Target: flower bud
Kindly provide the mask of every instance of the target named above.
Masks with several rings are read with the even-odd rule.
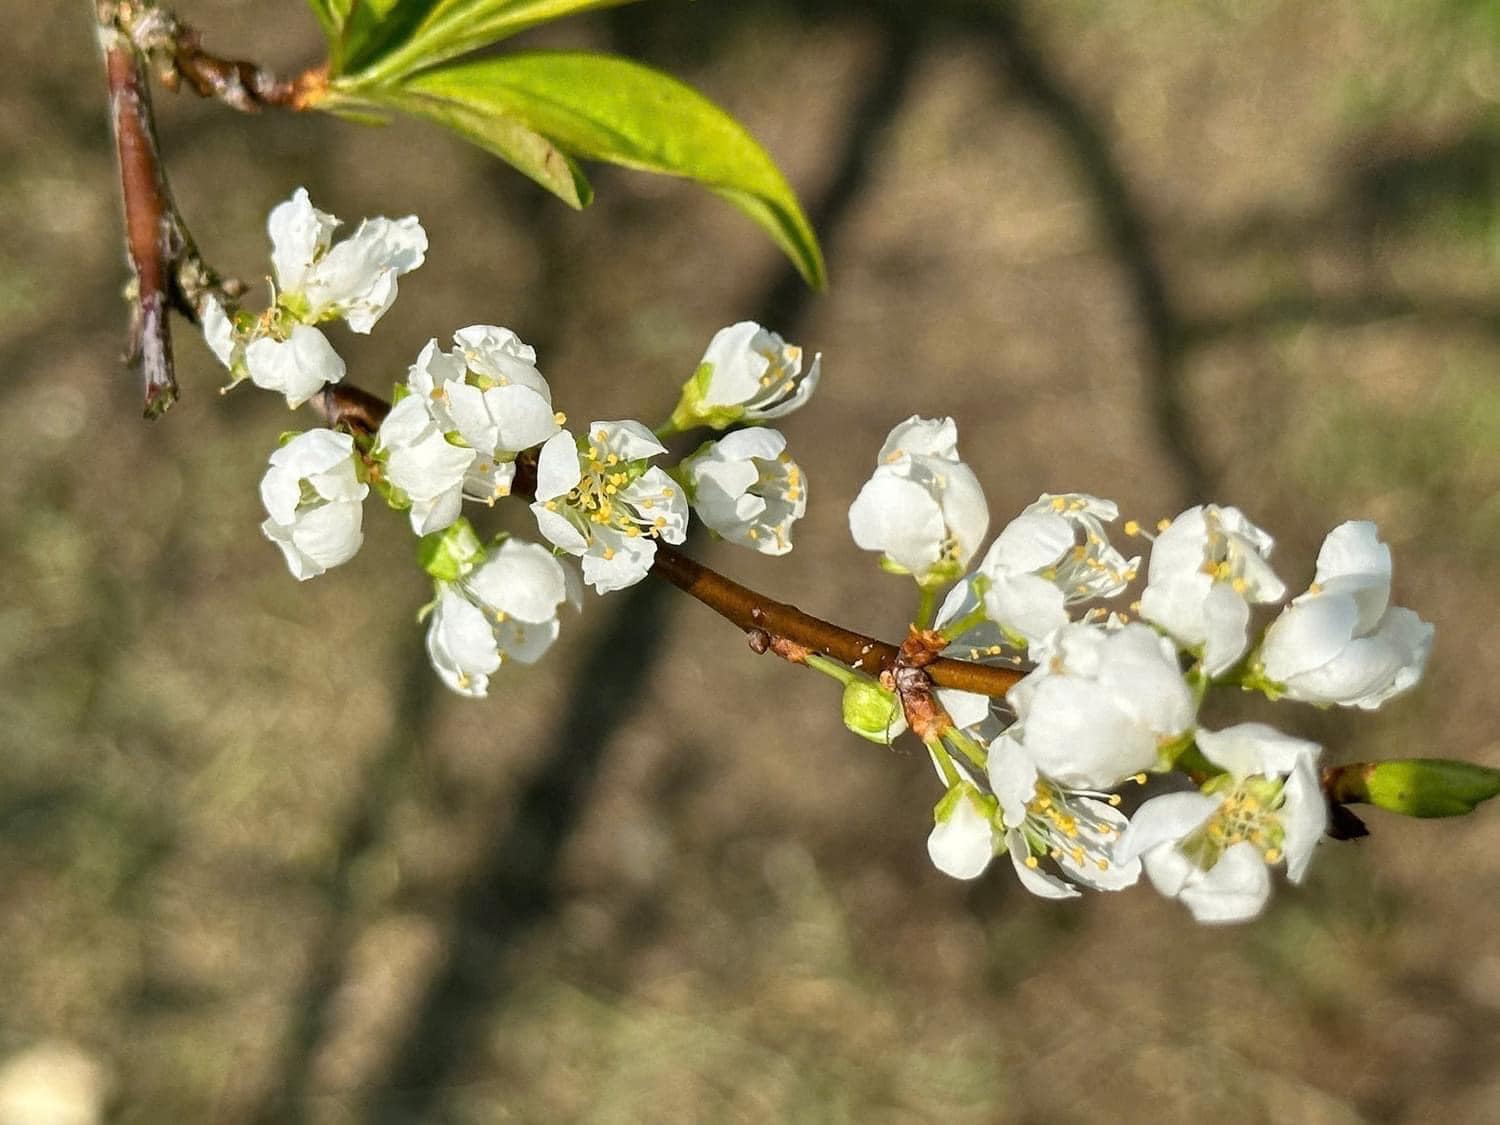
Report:
[[[890,745],[893,739],[906,731],[907,726],[900,702],[894,693],[869,680],[853,679],[845,685],[842,700],[842,714],[845,727],[859,736],[881,745]]]

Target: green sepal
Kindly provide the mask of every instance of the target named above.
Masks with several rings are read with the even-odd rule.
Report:
[[[1458,816],[1473,812],[1478,805],[1500,793],[1500,770],[1462,761],[1418,758],[1393,760],[1370,764],[1346,777],[1340,775],[1335,790],[1336,800],[1366,803],[1403,815],[1422,818]]]
[[[934,821],[938,824],[946,823],[951,817],[959,802],[966,799],[976,802],[990,820],[994,821],[999,810],[998,801],[993,797],[982,793],[968,782],[962,781],[950,787],[934,806]]]
[[[394,406],[413,393],[409,385],[403,381],[394,385],[391,397],[391,405]]]
[[[744,419],[745,409],[740,404],[720,405],[709,405],[703,402],[713,375],[714,364],[702,363],[684,384],[681,397],[670,418],[669,426],[676,432],[684,432],[701,426],[722,431]]]
[[[424,571],[439,581],[457,581],[475,569],[486,557],[485,548],[470,523],[461,517],[455,523],[440,531],[423,536],[418,543],[417,558]]]

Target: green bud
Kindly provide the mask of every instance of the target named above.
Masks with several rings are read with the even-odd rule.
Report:
[[[1402,759],[1342,768],[1336,771],[1330,789],[1334,799],[1343,803],[1367,803],[1404,815],[1423,818],[1457,816],[1471,813],[1480,803],[1500,794],[1500,771],[1468,762],[1438,759]]]
[[[863,738],[881,745],[888,745],[907,728],[901,705],[894,693],[867,679],[851,679],[845,686],[842,698],[842,714],[844,723],[849,730]]]
[[[466,519],[461,518],[447,528],[424,536],[418,541],[418,560],[423,569],[432,577],[441,581],[457,581],[485,560],[486,552],[475,531]]]

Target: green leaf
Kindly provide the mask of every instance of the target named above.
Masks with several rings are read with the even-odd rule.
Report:
[[[1478,804],[1500,794],[1500,771],[1468,762],[1438,759],[1401,759],[1339,768],[1329,788],[1335,799],[1345,803],[1366,803],[1408,816],[1428,818],[1464,815],[1474,811]]]
[[[385,84],[415,71],[501,41],[531,27],[571,15],[630,3],[636,0],[379,0],[359,6],[352,21],[343,70],[355,85]]]
[[[354,0],[307,0],[309,6],[318,20],[331,44],[336,43],[348,18]]]
[[[592,190],[585,175],[572,158],[545,137],[514,118],[485,113],[463,104],[420,95],[381,91],[377,96],[381,104],[447,127],[474,144],[501,158],[575,209],[580,209],[592,200]]]
[[[814,289],[826,285],[823,258],[814,234],[794,194],[770,157],[740,124],[707,98],[668,75],[629,60],[584,53],[538,51],[455,65],[417,74],[401,83],[395,96],[377,89],[363,91],[361,96],[439,120],[473,139],[481,133],[479,123],[505,118],[546,139],[564,154],[694,180],[715,191],[768,231]],[[526,169],[493,140],[484,146]],[[409,97],[423,100],[424,110],[409,108]]]

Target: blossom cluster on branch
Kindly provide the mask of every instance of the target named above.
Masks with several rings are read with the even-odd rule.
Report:
[[[1210,691],[1228,687],[1316,705],[1372,709],[1414,686],[1425,668],[1433,627],[1391,601],[1391,554],[1370,522],[1344,522],[1326,537],[1311,586],[1266,620],[1288,589],[1271,565],[1273,539],[1234,506],[1197,505],[1150,532],[1127,520],[1120,529],[1144,553],[1131,554],[1110,541],[1118,506],[1091,494],[1044,494],[1014,517],[983,550],[991,519],[981,482],[960,455],[955,420],[914,416],[893,427],[847,515],[852,538],[889,572],[914,580],[917,603],[910,638],[891,667],[832,658],[798,637],[761,635],[758,646],[825,673],[842,684],[844,724],[881,745],[909,731],[925,745],[942,786],[928,848],[935,866],[958,879],[974,878],[1005,854],[1027,890],[1053,899],[1149,881],[1207,923],[1246,920],[1264,908],[1276,865],[1300,881],[1329,822],[1316,745],[1257,722],[1209,730],[1198,719]],[[635,420],[598,420],[570,429],[530,348],[506,328],[476,324],[422,347],[377,426],[314,429],[282,438],[262,481],[266,532],[299,580],[317,576],[351,558],[361,545],[363,505],[371,491],[408,517],[435,594],[423,613],[433,668],[454,692],[482,698],[505,663],[538,661],[558,637],[563,606],[581,609],[585,583],[602,595],[636,584],[650,572],[660,548],[684,541],[691,515],[723,539],[771,556],[790,552],[808,485],[782,434],[765,425],[808,402],[822,365],[762,326],[742,321],[712,338],[670,417],[655,429]],[[206,339],[235,382],[248,381],[301,405],[344,377],[345,365],[319,326],[335,318],[368,333],[395,299],[398,278],[422,264],[428,240],[416,218],[366,220],[346,240],[334,241],[337,224],[300,190],[271,213],[272,302],[259,314],[206,297],[200,312]],[[529,504],[541,542],[507,535],[484,541],[463,513],[465,504],[491,506],[513,495]],[[1002,696],[936,686],[921,670],[943,657],[1015,669]],[[1154,774],[1175,776],[1178,790],[1151,796],[1127,815],[1124,791]],[[672,464],[666,440],[701,431],[721,431]]]

